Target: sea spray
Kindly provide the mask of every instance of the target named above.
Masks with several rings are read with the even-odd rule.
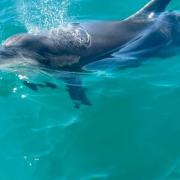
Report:
[[[68,17],[67,15],[69,4],[69,0],[59,0],[61,1],[55,0],[57,1],[49,0],[34,0],[30,1],[26,0],[19,0],[18,8],[19,16],[20,21],[24,24],[28,32],[33,33],[35,33],[43,29],[48,30],[48,29],[55,28],[63,24],[67,21]]]

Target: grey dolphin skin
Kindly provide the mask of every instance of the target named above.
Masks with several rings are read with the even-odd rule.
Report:
[[[0,51],[0,63],[6,63],[6,60],[10,61],[13,57],[24,57],[36,62],[39,66],[44,66],[48,68],[57,69],[73,72],[84,70],[97,70],[109,66],[121,67],[122,66],[137,66],[144,59],[154,56],[163,56],[165,55],[162,50],[166,47],[178,47],[180,44],[180,13],[174,12],[165,12],[165,9],[171,0],[152,0],[136,13],[128,18],[121,21],[108,21],[92,22],[74,23],[66,25],[60,28],[54,29],[36,34],[19,34],[11,37],[5,41]],[[84,88],[81,87],[81,80],[74,74],[69,77],[63,76],[63,80],[66,82],[68,90],[72,99],[79,103],[89,105],[91,104],[85,94]]]

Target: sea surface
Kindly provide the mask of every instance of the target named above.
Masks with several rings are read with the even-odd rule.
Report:
[[[180,180],[180,54],[166,59],[153,58],[145,62],[139,67],[126,69],[114,72],[99,71],[81,75],[85,87],[92,106],[82,106],[78,109],[74,108],[73,102],[69,97],[63,82],[54,76],[54,72],[50,72],[37,68],[20,66],[0,67],[0,180]],[[146,0],[34,0],[0,0],[0,43],[13,34],[25,32],[34,32],[59,26],[67,22],[95,20],[108,20],[125,18],[135,12],[147,2]],[[41,83],[50,82],[59,88],[40,88],[36,92],[23,85],[23,80],[35,83]],[[168,10],[180,10],[180,0],[172,0]]]

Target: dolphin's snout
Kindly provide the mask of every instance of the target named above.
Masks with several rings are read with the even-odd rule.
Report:
[[[15,45],[18,40],[21,39],[21,36],[17,35],[18,36],[13,36],[7,39],[3,44],[5,47],[9,47]]]

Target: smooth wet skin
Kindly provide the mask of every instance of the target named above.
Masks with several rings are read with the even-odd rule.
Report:
[[[130,46],[132,41],[136,40],[139,36],[147,31],[154,31],[156,25],[157,27],[157,21],[158,21],[166,6],[171,0],[156,0],[152,1],[141,10],[134,15],[129,18],[122,21],[114,21],[90,22],[78,24],[79,23],[74,23],[65,27],[48,32],[44,32],[36,34],[30,34],[16,35],[8,39],[5,43],[5,51],[14,50],[14,55],[12,52],[12,56],[21,54],[25,57],[36,59],[40,64],[55,68],[78,71],[85,65],[92,62],[97,61],[109,56],[113,53]],[[164,23],[159,22],[156,31],[161,31],[161,28],[164,28]],[[169,25],[170,25],[169,32],[176,24],[170,22]],[[152,46],[156,46],[156,41],[153,45],[153,42],[149,48],[152,48]],[[147,39],[148,37],[144,37],[143,41]],[[162,39],[158,40],[155,35],[155,37],[153,37],[159,41]],[[140,41],[135,41],[138,43]],[[140,48],[143,50],[143,47]]]
[[[138,58],[142,58],[145,53],[143,51],[150,52],[155,56],[157,51],[157,46],[166,46],[167,42],[171,41],[170,45],[174,44],[174,39],[176,38],[179,21],[178,22],[179,14],[175,13],[163,13],[170,0],[152,0],[143,8],[135,14],[127,19],[120,21],[109,21],[80,23],[75,23],[62,27],[58,29],[54,29],[48,32],[41,32],[37,34],[22,34],[11,37],[4,43],[4,49],[0,52],[5,59],[4,51],[10,51],[11,56],[22,56],[36,60],[40,65],[44,65],[53,68],[70,71],[80,71],[85,65],[87,70],[88,64],[99,62],[98,61],[113,56],[113,53],[118,52],[118,56],[122,55],[129,57],[133,54],[133,58],[137,58],[135,54],[142,54]],[[118,63],[121,64],[128,63],[128,60],[121,57]],[[108,66],[112,66],[110,62]],[[108,65],[108,58],[106,63]]]
[[[46,68],[62,70],[68,72],[75,72],[84,70],[88,71],[105,69],[107,67],[136,67],[140,65],[141,61],[150,57],[157,57],[161,56],[165,57],[164,50],[166,47],[166,50],[175,47],[179,47],[180,42],[179,33],[180,22],[179,20],[180,14],[176,12],[163,12],[170,1],[171,0],[151,0],[146,6],[136,13],[125,20],[119,21],[106,21],[96,22],[74,23],[64,26],[58,29],[54,29],[36,34],[21,34],[13,36],[6,40],[0,52],[1,59],[0,63],[6,63],[6,59],[12,60],[15,57],[24,57],[29,59],[27,64],[31,61],[36,62],[38,66],[45,66]],[[61,75],[59,76],[65,83],[70,96],[76,104],[82,103],[86,105],[90,105],[92,104],[87,97],[81,81],[78,75],[74,73],[72,74],[65,73],[65,77]],[[114,57],[113,61],[110,57]],[[36,87],[31,88],[36,90]],[[27,84],[28,87],[31,84]]]
[[[136,20],[132,20],[117,22],[118,21],[110,22],[93,22],[77,24],[77,25],[70,28],[64,27],[68,29],[63,32],[63,36],[53,39],[54,35],[53,33],[45,32],[34,35],[30,34],[17,35],[12,37],[5,41],[4,45],[7,52],[14,50],[15,55],[12,52],[12,57],[19,54],[29,58],[35,59],[43,65],[45,65],[59,69],[63,69],[70,70],[78,71],[85,65],[92,62],[103,59],[103,58],[108,56],[112,53],[120,49],[124,45],[132,39],[136,37],[140,32],[144,30],[152,24],[152,21]],[[85,40],[81,42],[74,32],[77,28],[77,30],[81,29],[80,36],[83,32],[86,35]],[[65,35],[67,32],[73,36],[73,38]],[[61,32],[61,29],[57,30]],[[72,45],[72,41],[75,43]],[[77,69],[73,68],[76,67]]]

